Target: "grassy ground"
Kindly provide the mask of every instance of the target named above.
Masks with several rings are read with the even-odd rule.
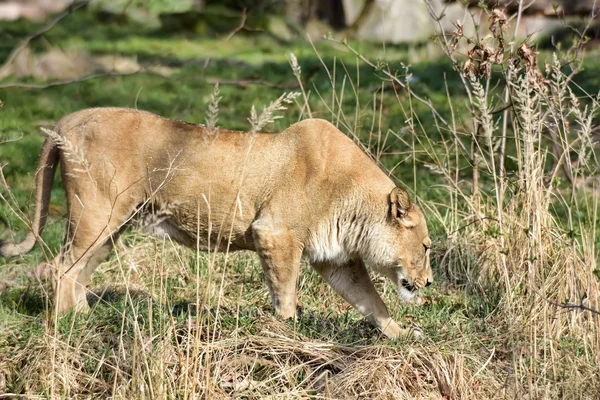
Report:
[[[0,394],[70,398],[125,397],[360,398],[493,398],[504,397],[555,398],[598,398],[600,391],[599,368],[591,337],[566,328],[547,340],[527,327],[535,307],[508,314],[507,297],[493,276],[475,284],[471,272],[486,263],[484,251],[470,249],[468,233],[451,243],[446,235],[469,222],[451,211],[453,199],[425,149],[438,150],[406,129],[409,115],[436,145],[447,140],[426,107],[383,80],[382,75],[360,61],[343,46],[328,42],[283,44],[266,35],[202,38],[192,34],[152,31],[115,22],[99,24],[92,14],[81,13],[64,21],[31,47],[39,53],[50,47],[85,49],[94,55],[111,54],[136,57],[141,64],[160,63],[173,69],[169,78],[148,74],[101,78],[42,90],[0,89],[0,163],[17,203],[0,203],[0,238],[22,238],[26,228],[10,207],[17,207],[26,215],[31,213],[32,180],[42,139],[38,129],[73,111],[94,106],[135,107],[189,122],[203,123],[214,81],[221,81],[219,126],[246,131],[251,105],[261,108],[288,90],[296,90],[294,77],[285,55],[291,52],[298,56],[314,116],[328,119],[367,148],[398,181],[414,191],[430,211],[428,224],[434,241],[435,284],[424,291],[422,306],[400,304],[394,288],[376,276],[375,281],[394,318],[406,326],[419,325],[428,337],[423,343],[387,340],[367,324],[306,266],[299,285],[300,314],[296,321],[281,321],[273,316],[257,260],[253,254],[219,255],[194,253],[171,243],[126,234],[111,257],[96,273],[89,297],[94,309],[89,315],[66,316],[55,324],[48,320],[48,284],[27,277],[27,273],[50,256],[38,248],[23,257],[0,261],[0,281],[9,285],[0,294]],[[402,75],[404,64],[410,64],[412,89],[432,100],[442,115],[460,126],[469,127],[465,94],[451,66],[431,45],[386,46],[355,44],[370,60],[385,60]],[[49,223],[43,236],[51,253],[58,252],[64,227],[65,199],[57,178],[52,195]],[[21,23],[5,24],[1,32],[0,59],[6,57],[17,41],[34,27]],[[600,84],[597,53],[591,53],[578,82],[594,93]],[[266,129],[277,132],[305,116],[299,104]],[[561,226],[572,208],[558,204],[555,214]],[[470,180],[465,160],[460,160],[456,179]],[[596,318],[577,315],[571,323],[599,323]],[[578,211],[595,217],[594,201]],[[591,252],[598,246],[598,232],[592,231]],[[496,240],[493,228],[477,238]],[[525,295],[527,288],[514,286],[515,296]],[[546,307],[548,315],[564,312]]]

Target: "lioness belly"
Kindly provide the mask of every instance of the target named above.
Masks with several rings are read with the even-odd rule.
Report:
[[[164,207],[160,208],[155,205],[145,206],[140,212],[135,225],[144,233],[165,240],[172,240],[187,247],[204,251],[215,250],[224,251],[255,250],[250,228],[241,220],[232,215],[218,221],[212,221],[207,216],[200,212],[193,214],[182,208]]]

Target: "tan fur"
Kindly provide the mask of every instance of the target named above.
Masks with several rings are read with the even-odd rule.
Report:
[[[165,236],[192,248],[228,250],[254,250],[259,255],[276,312],[284,317],[295,316],[296,284],[301,258],[305,257],[328,283],[370,321],[391,338],[409,334],[420,336],[419,331],[403,330],[391,319],[383,302],[373,287],[365,263],[392,280],[403,299],[410,300],[416,290],[432,282],[428,248],[431,244],[423,214],[375,163],[348,138],[327,121],[315,119],[298,122],[279,134],[252,134],[223,130],[211,131],[204,127],[167,119],[145,112],[127,109],[100,108],[85,110],[66,116],[55,127],[56,137],[47,139],[43,147],[37,179],[36,212],[31,232],[22,244],[0,243],[0,255],[11,256],[29,251],[43,229],[54,172],[59,159],[69,213],[65,245],[55,260],[55,309],[61,313],[74,309],[82,311],[87,309],[85,289],[95,268],[109,254],[120,231],[134,219],[149,233]]]

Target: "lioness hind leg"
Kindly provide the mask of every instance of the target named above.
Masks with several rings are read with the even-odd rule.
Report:
[[[252,224],[253,234],[256,250],[259,256],[271,297],[275,312],[285,318],[291,318],[295,316],[296,310],[296,287],[300,266],[302,251],[291,230],[286,228],[273,226],[269,220],[259,219]]]
[[[77,223],[70,221],[69,226],[74,226],[67,236],[66,243],[60,255],[55,259],[54,264],[56,268],[57,276],[55,280],[54,301],[54,310],[61,315],[71,310],[79,312],[84,312],[89,310],[87,299],[86,287],[90,282],[91,275],[96,268],[108,255],[112,249],[113,242],[116,238],[121,224],[126,221],[126,214],[121,214],[116,219],[114,213],[109,221],[103,224],[99,223],[102,219],[106,220],[105,213],[95,213],[90,211],[84,213]]]
[[[60,315],[73,310],[77,312],[86,312],[89,308],[86,297],[85,287],[77,281],[78,276],[89,258],[85,255],[75,256],[79,252],[71,253],[70,248],[62,251],[55,259],[53,263],[56,273],[54,281],[54,311]]]
[[[114,234],[113,236],[106,241],[106,243],[96,250],[88,260],[84,267],[82,269],[77,278],[77,280],[81,285],[86,286],[91,283],[91,276],[100,263],[106,259],[112,251],[114,244],[118,237],[118,234]]]
[[[313,267],[334,290],[338,293],[356,309],[371,323],[376,326],[389,338],[409,337],[420,338],[422,335],[419,329],[402,329],[397,324],[390,316],[384,303],[374,287],[365,265],[361,260],[355,260],[343,265],[337,265],[330,263],[312,263]]]

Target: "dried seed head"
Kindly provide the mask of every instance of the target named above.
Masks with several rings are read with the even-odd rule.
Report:
[[[289,56],[289,61],[292,68],[293,72],[296,77],[299,77],[301,73],[301,68],[298,63],[296,56],[292,53],[290,53]]]

